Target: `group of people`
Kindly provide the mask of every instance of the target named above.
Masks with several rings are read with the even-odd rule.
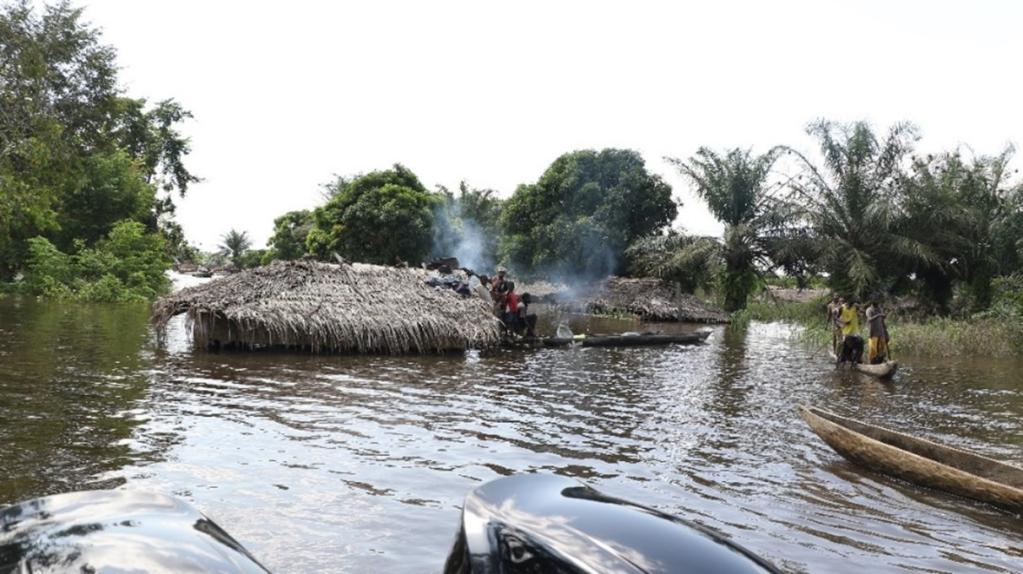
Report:
[[[518,294],[515,289],[515,284],[507,277],[507,270],[503,267],[498,267],[495,277],[479,276],[480,283],[474,287],[475,292],[483,299],[493,305],[495,315],[501,320],[507,332],[512,334],[529,337],[535,337],[536,315],[529,313],[529,305],[533,302],[529,293]]]
[[[855,364],[863,362],[864,341],[860,333],[860,310],[856,301],[847,301],[842,297],[834,296],[827,306],[827,323],[832,333],[832,347],[839,363],[848,362]],[[868,323],[868,339],[866,344],[867,364],[883,364],[888,359],[890,339],[885,319],[886,315],[876,300],[871,300],[865,312],[865,316]]]

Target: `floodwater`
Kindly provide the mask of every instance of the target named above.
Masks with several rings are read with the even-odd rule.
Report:
[[[875,474],[846,462],[816,437],[795,413],[797,403],[811,404],[1023,464],[1023,362],[952,359],[937,362],[900,357],[905,366],[892,384],[832,369],[824,357],[789,342],[790,326],[754,323],[743,333],[718,327],[703,346],[617,349],[554,349],[414,357],[317,356],[277,353],[208,353],[191,351],[182,321],[172,323],[165,342],[159,345],[147,323],[147,308],[64,305],[9,298],[0,301],[0,504],[53,493],[92,488],[148,489],[183,497],[217,521],[274,572],[439,572],[456,532],[463,495],[485,481],[519,472],[547,472],[576,477],[606,492],[714,527],[789,572],[1023,572],[1023,519],[1005,511]]]

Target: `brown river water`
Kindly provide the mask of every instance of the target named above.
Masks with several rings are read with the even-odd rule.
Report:
[[[576,477],[603,491],[711,526],[790,572],[1023,572],[1023,517],[876,474],[846,462],[816,437],[795,413],[797,403],[810,404],[1023,464],[1023,361],[900,358],[904,366],[893,383],[835,370],[822,355],[789,341],[793,326],[755,323],[740,333],[717,327],[705,345],[620,349],[553,349],[410,357],[319,356],[279,353],[205,353],[190,350],[182,321],[174,321],[161,345],[147,324],[147,307],[69,305],[0,298],[0,504],[53,493],[94,488],[148,489],[186,498],[221,525],[275,572],[439,572],[456,532],[464,494],[485,481],[518,472],[550,472]],[[696,326],[670,325],[654,328],[690,330]],[[613,325],[595,322],[588,328],[610,330]]]

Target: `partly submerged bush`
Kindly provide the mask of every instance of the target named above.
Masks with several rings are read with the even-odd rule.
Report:
[[[825,310],[827,303],[826,299],[822,298],[806,302],[787,302],[783,303],[757,302],[752,303],[747,307],[751,319],[762,321],[782,321],[798,323],[808,325],[825,325]]]
[[[165,273],[170,265],[163,237],[155,233],[147,233],[143,224],[131,221],[123,221],[116,224],[109,234],[92,249],[77,241],[72,253],[64,253],[42,236],[29,239],[29,259],[21,290],[29,294],[46,298],[101,302],[147,301],[169,290],[169,281]]]
[[[966,355],[989,357],[1010,357],[1023,352],[1023,314],[1018,314],[1021,310],[1013,286],[1000,291],[992,310],[982,315],[961,319],[934,317],[921,320],[913,320],[889,314],[888,323],[892,353],[897,358],[902,353],[920,356],[943,356]],[[802,326],[795,338],[809,345],[822,346],[831,343],[831,332],[824,320],[824,299],[805,303],[753,303],[746,310],[732,314],[732,326],[742,326],[752,320],[788,322]],[[865,320],[860,323],[865,327]]]
[[[934,356],[970,355],[992,357],[1005,357],[1014,356],[1023,351],[1023,328],[1018,321],[1013,321],[990,318],[975,318],[964,320],[945,318],[933,318],[922,322],[897,323],[890,325],[889,331],[891,336],[893,353],[903,352],[915,355]]]

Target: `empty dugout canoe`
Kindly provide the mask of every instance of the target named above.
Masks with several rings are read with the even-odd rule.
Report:
[[[1018,512],[1023,512],[1023,468],[969,452],[841,416],[823,409],[799,405],[798,410],[800,415],[825,442],[845,458],[874,470],[900,478],[910,482],[986,502]]]
[[[701,332],[678,334],[632,334],[597,336],[584,335],[571,338],[547,338],[542,341],[545,346],[560,347],[576,344],[583,347],[649,346],[677,344],[695,344],[705,340],[710,336],[710,331],[701,331]]]

